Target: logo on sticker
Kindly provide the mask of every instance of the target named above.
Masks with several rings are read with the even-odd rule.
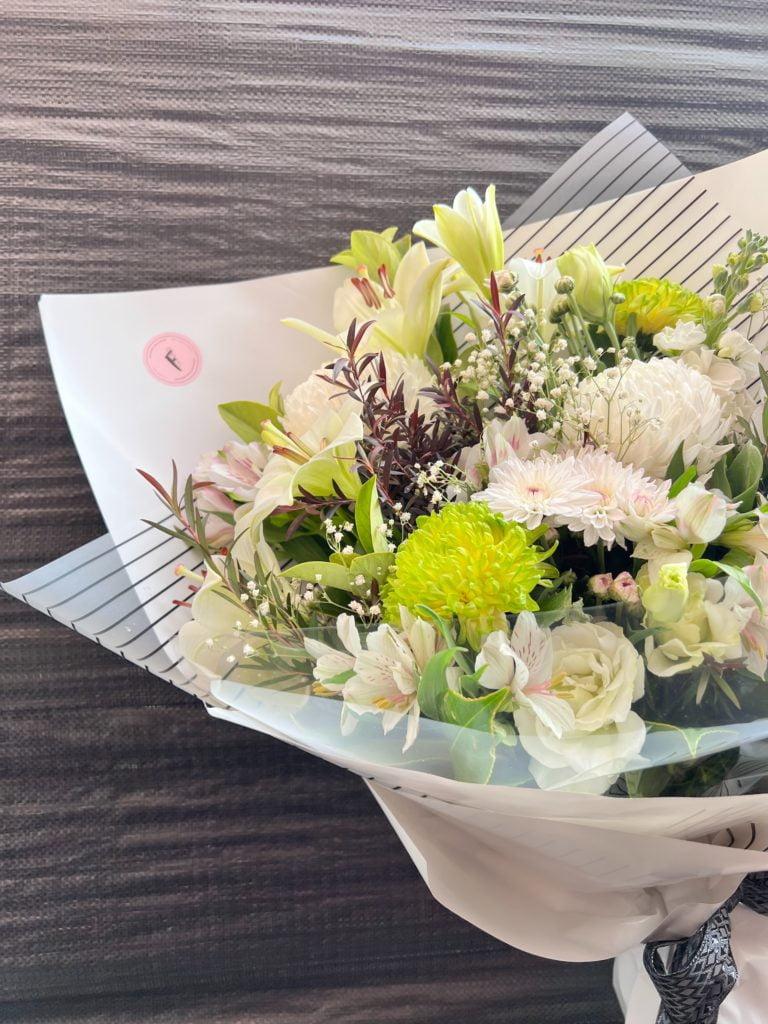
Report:
[[[202,355],[194,341],[185,335],[173,332],[165,332],[152,337],[147,343],[143,352],[143,361],[146,369],[155,379],[167,385],[178,386],[189,384],[198,377],[202,366]]]

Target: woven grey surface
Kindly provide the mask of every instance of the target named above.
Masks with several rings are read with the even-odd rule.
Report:
[[[501,207],[509,210],[590,135],[628,106],[694,170],[768,146],[766,123],[768,18],[763,0],[733,0],[703,14],[699,2],[644,2],[635,13],[619,3],[258,3],[174,0],[5,0],[0,9],[0,414],[3,426],[1,579],[26,571],[98,535],[102,526],[58,406],[35,310],[41,291],[110,290],[228,280],[316,265],[342,244],[344,230],[361,225],[407,224],[466,183],[498,182]],[[618,1024],[607,965],[554,965],[510,950],[450,915],[432,900],[391,830],[358,780],[281,744],[208,718],[196,702],[6,598],[2,615],[0,763],[0,1019],[21,1022],[439,1024]]]

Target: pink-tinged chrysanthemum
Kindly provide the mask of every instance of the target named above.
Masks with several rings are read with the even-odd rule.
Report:
[[[584,485],[593,496],[593,503],[585,506],[579,514],[566,523],[572,531],[583,532],[585,545],[594,545],[600,539],[610,547],[615,541],[623,546],[627,537],[631,538],[638,532],[642,532],[643,524],[650,526],[670,521],[675,515],[668,498],[669,482],[652,480],[635,467],[622,464],[611,453],[598,449],[581,449],[574,456],[577,466],[584,476]]]
[[[558,456],[545,452],[532,459],[524,461],[515,456],[492,468],[487,489],[474,495],[474,500],[485,502],[491,510],[501,515],[505,520],[519,523],[533,530],[544,522],[554,525],[560,525],[574,517],[578,517],[583,509],[594,502],[594,496],[585,486],[585,476],[572,455]]]
[[[556,455],[545,453],[526,461],[511,457],[491,471],[488,489],[473,496],[507,519],[533,529],[544,523],[553,527],[566,526],[573,532],[583,534],[584,543],[589,546],[601,541],[609,547],[616,541],[623,546],[627,538],[638,539],[654,525],[672,520],[674,512],[668,498],[669,482],[649,479],[640,469],[622,464],[610,452],[589,448]]]

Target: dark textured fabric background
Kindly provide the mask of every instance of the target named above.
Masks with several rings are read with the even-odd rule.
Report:
[[[41,291],[113,290],[221,281],[312,266],[340,247],[349,227],[407,225],[464,185],[497,181],[503,210],[524,197],[575,148],[628,107],[695,169],[731,160],[768,145],[768,16],[764,0],[613,2],[434,2],[325,3],[162,0],[4,0],[0,6],[0,408],[4,448],[0,486],[0,579],[22,573],[98,535],[103,529],[58,406],[35,308]],[[360,781],[284,745],[208,718],[197,703],[22,606],[3,598],[0,744],[0,1019],[19,1023],[277,1024],[618,1024],[607,965],[555,965],[510,950],[444,911],[433,900]]]

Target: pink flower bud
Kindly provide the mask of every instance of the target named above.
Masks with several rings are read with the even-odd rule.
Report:
[[[592,576],[588,581],[588,588],[591,593],[598,597],[604,598],[608,595],[614,579],[610,573],[603,573]]]
[[[616,600],[631,605],[639,604],[640,599],[639,589],[636,582],[629,572],[624,571],[617,575],[613,581],[609,589],[609,595]]]

